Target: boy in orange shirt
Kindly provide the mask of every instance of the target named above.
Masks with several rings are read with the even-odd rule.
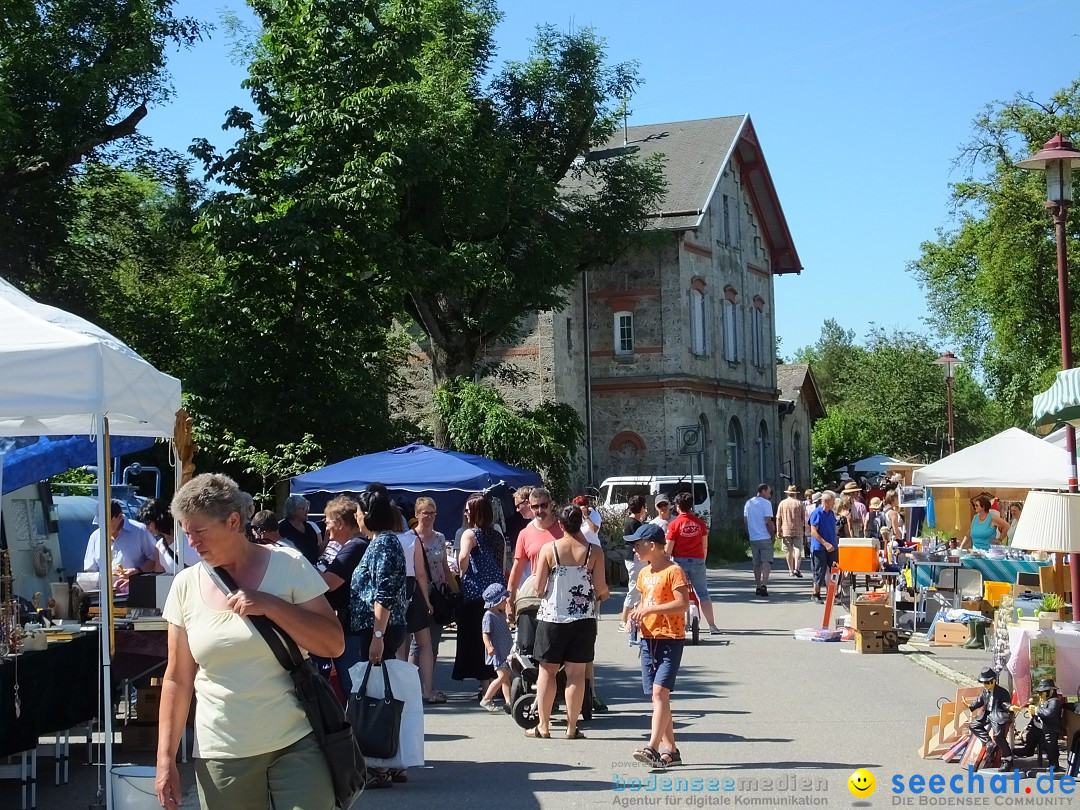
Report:
[[[685,615],[689,603],[687,578],[683,569],[668,558],[665,552],[665,534],[655,525],[647,522],[631,535],[635,552],[647,565],[639,574],[636,586],[641,594],[641,602],[630,614],[630,620],[640,626],[642,681],[644,693],[651,696],[653,708],[649,745],[635,751],[633,755],[636,760],[660,769],[683,763],[675,743],[670,698],[680,664],[685,640]]]

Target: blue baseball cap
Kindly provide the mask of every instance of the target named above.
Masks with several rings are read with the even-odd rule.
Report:
[[[625,543],[632,545],[640,541],[648,541],[662,545],[666,544],[666,537],[664,532],[658,525],[651,523],[644,523],[636,530],[632,534],[624,536]]]

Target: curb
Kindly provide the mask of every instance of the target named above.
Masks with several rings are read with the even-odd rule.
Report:
[[[905,659],[918,666],[923,668],[944,679],[962,686],[969,686],[978,685],[976,681],[968,675],[938,662],[927,652],[911,645],[901,645],[899,649],[904,655]]]

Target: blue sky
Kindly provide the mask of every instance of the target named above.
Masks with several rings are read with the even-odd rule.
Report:
[[[923,330],[924,295],[905,268],[938,227],[950,227],[949,183],[963,178],[953,161],[972,132],[971,122],[987,103],[1025,92],[1042,101],[1076,77],[1080,44],[1080,3],[1051,0],[910,0],[902,3],[786,0],[754,4],[715,0],[671,0],[667,3],[600,0],[502,0],[503,21],[497,35],[500,59],[524,58],[537,23],[596,28],[607,41],[612,61],[637,60],[645,83],[632,102],[631,125],[749,113],[755,125],[803,266],[804,274],[776,279],[776,321],[784,355],[817,340],[822,322],[830,317],[862,336],[871,322],[890,328]],[[251,106],[240,85],[246,68],[231,61],[229,43],[219,27],[209,40],[169,58],[177,96],[168,106],[152,109],[140,128],[160,145],[183,149],[197,136],[226,147],[231,138],[219,128],[232,105]],[[224,7],[247,13],[239,1],[180,0],[180,10],[213,20]]]

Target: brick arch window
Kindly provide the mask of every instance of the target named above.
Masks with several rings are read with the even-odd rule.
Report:
[[[645,444],[641,436],[632,431],[623,431],[614,436],[609,446],[611,459],[618,471],[625,472],[637,472],[644,457]]]
[[[739,336],[740,332],[740,310],[737,300],[737,291],[729,285],[725,290],[725,294],[722,304],[723,332],[724,340],[724,358],[730,362],[736,362],[740,359],[741,349]]]
[[[609,448],[612,451],[618,451],[627,443],[631,444],[637,452],[644,452],[646,448],[645,443],[639,434],[633,431],[622,431],[614,436],[610,443]]]
[[[741,477],[740,473],[742,456],[742,433],[741,426],[737,418],[733,417],[729,420],[727,436],[727,485],[729,490],[741,490]]]
[[[750,313],[750,339],[751,361],[754,366],[760,368],[767,366],[769,357],[766,325],[765,324],[765,300],[760,296],[754,296]]]
[[[614,354],[619,355],[632,355],[634,351],[634,312],[627,310],[621,310],[614,313]]]

